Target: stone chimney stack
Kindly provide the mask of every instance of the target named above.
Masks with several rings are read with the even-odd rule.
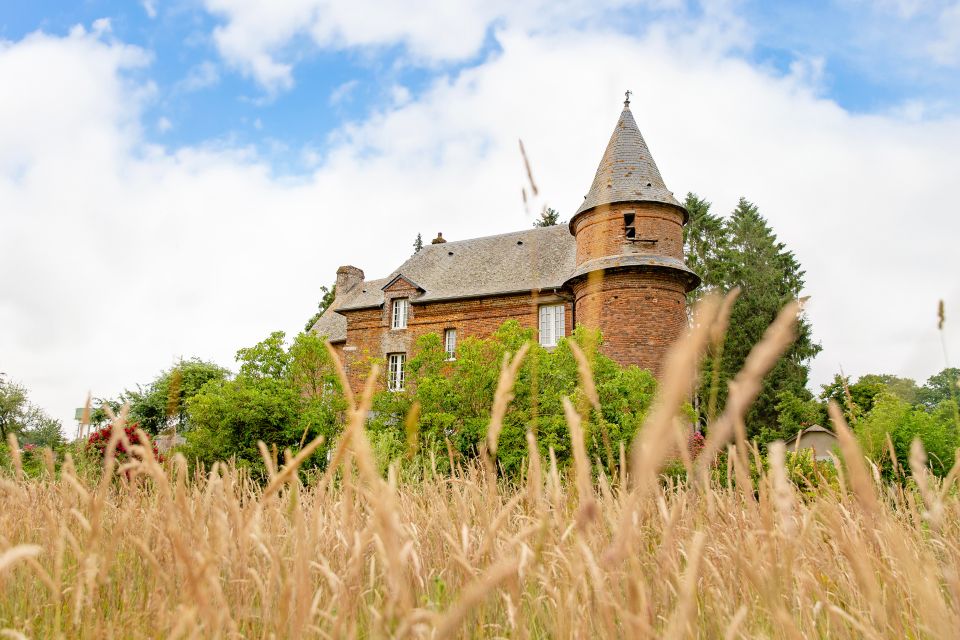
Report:
[[[338,296],[342,295],[348,292],[356,286],[363,282],[364,278],[364,272],[360,269],[354,266],[348,265],[338,267],[336,278],[336,291]]]
[[[446,240],[442,237],[442,233],[438,232],[438,234],[436,238],[431,241],[431,244],[437,244],[446,243]]]

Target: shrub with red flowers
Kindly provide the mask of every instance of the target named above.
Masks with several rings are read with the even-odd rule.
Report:
[[[688,442],[687,444],[688,450],[691,460],[695,460],[699,455],[704,447],[705,441],[704,435],[699,431],[693,431],[688,437]]]
[[[112,433],[112,426],[108,425],[90,434],[85,450],[95,453],[101,461],[105,456]],[[131,446],[144,445],[138,433],[139,423],[130,423],[123,428],[127,440]],[[122,438],[117,444],[115,452],[116,459],[121,462],[128,460],[132,455]],[[151,447],[155,458],[162,461],[163,459],[159,452],[155,443],[151,441]]]

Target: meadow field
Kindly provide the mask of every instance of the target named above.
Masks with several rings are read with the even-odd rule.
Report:
[[[764,465],[744,435],[743,416],[759,390],[759,381],[792,340],[797,307],[785,308],[734,380],[724,410],[709,426],[703,449],[694,460],[684,447],[690,426],[678,418],[706,344],[724,329],[727,307],[712,297],[699,304],[690,333],[670,352],[657,401],[629,450],[620,449],[615,467],[588,459],[583,436],[588,408],[565,402],[574,462],[567,470],[540,455],[534,432],[527,433],[530,454],[520,478],[504,478],[495,465],[501,419],[511,400],[512,362],[505,361],[493,405],[485,451],[471,464],[449,460],[450,473],[427,461],[414,473],[397,461],[382,475],[364,428],[374,385],[350,397],[343,428],[326,471],[310,475],[297,469],[320,443],[320,437],[296,451],[277,452],[264,445],[265,482],[229,462],[201,471],[177,453],[160,462],[148,447],[129,442],[119,415],[101,468],[71,458],[39,475],[27,476],[14,442],[12,463],[0,478],[0,637],[7,638],[406,638],[950,638],[960,631],[960,501],[955,485],[957,465],[941,480],[930,473],[918,442],[899,483],[886,482],[862,451],[835,404],[830,408],[841,451],[829,469],[797,469],[781,442],[769,446]],[[589,357],[580,354],[583,398],[593,402]],[[683,474],[661,474],[669,463],[683,468]]]

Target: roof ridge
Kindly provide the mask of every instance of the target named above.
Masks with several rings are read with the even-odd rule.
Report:
[[[510,232],[495,234],[484,236],[480,236],[458,240],[448,240],[443,243],[439,243],[435,245],[429,244],[425,244],[420,250],[433,249],[434,247],[447,248],[451,245],[455,245],[473,241],[491,239],[529,233],[542,233],[547,230],[551,230],[555,227],[564,228],[569,232],[565,224],[559,224],[546,227],[531,227],[527,229]]]

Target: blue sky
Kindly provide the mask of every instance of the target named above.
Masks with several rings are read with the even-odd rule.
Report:
[[[206,144],[254,145],[280,174],[304,171],[303,148],[322,153],[331,134],[346,122],[362,119],[388,102],[393,88],[401,85],[415,99],[434,79],[457,72],[497,55],[500,48],[493,33],[504,19],[494,16],[487,25],[483,44],[467,56],[423,59],[413,55],[401,40],[388,38],[372,45],[319,43],[300,33],[274,48],[275,57],[293,64],[293,87],[279,90],[265,86],[221,54],[212,34],[230,20],[223,12],[211,11],[199,0],[139,2],[98,0],[65,2],[43,1],[6,4],[0,11],[0,37],[13,42],[36,30],[64,36],[76,25],[91,25],[98,19],[109,18],[112,37],[150,52],[152,63],[130,74],[154,84],[156,91],[143,114],[146,137],[171,146]],[[775,74],[789,74],[793,65],[808,65],[818,91],[852,113],[881,113],[907,105],[922,106],[916,117],[955,111],[960,88],[956,43],[951,64],[935,60],[925,48],[945,34],[937,19],[950,7],[950,2],[826,0],[795,2],[756,1],[714,4],[656,2],[606,10],[581,18],[627,34],[642,34],[652,21],[707,19],[719,11],[745,25],[729,45],[732,53]]]
[[[151,378],[181,357],[201,357],[231,367],[236,349],[254,344],[276,329],[299,332],[340,264],[358,265],[371,279],[386,276],[408,256],[415,235],[463,239],[527,228],[540,206],[553,206],[565,217],[582,202],[628,88],[634,92],[632,109],[669,187],[677,193],[696,192],[727,213],[742,195],[754,201],[805,269],[809,316],[824,351],[812,362],[811,389],[836,374],[892,373],[924,380],[945,365],[934,313],[939,299],[960,310],[959,216],[949,195],[956,193],[960,134],[960,0],[818,0],[800,3],[723,0],[407,0],[152,0],[141,2],[9,2],[0,6],[0,269],[20,277],[0,279],[0,356],[4,371],[30,388],[36,401],[67,423],[88,392],[107,397]],[[522,138],[541,190],[526,206],[520,196],[525,176],[516,139]],[[960,355],[960,330],[947,333],[949,352]]]

